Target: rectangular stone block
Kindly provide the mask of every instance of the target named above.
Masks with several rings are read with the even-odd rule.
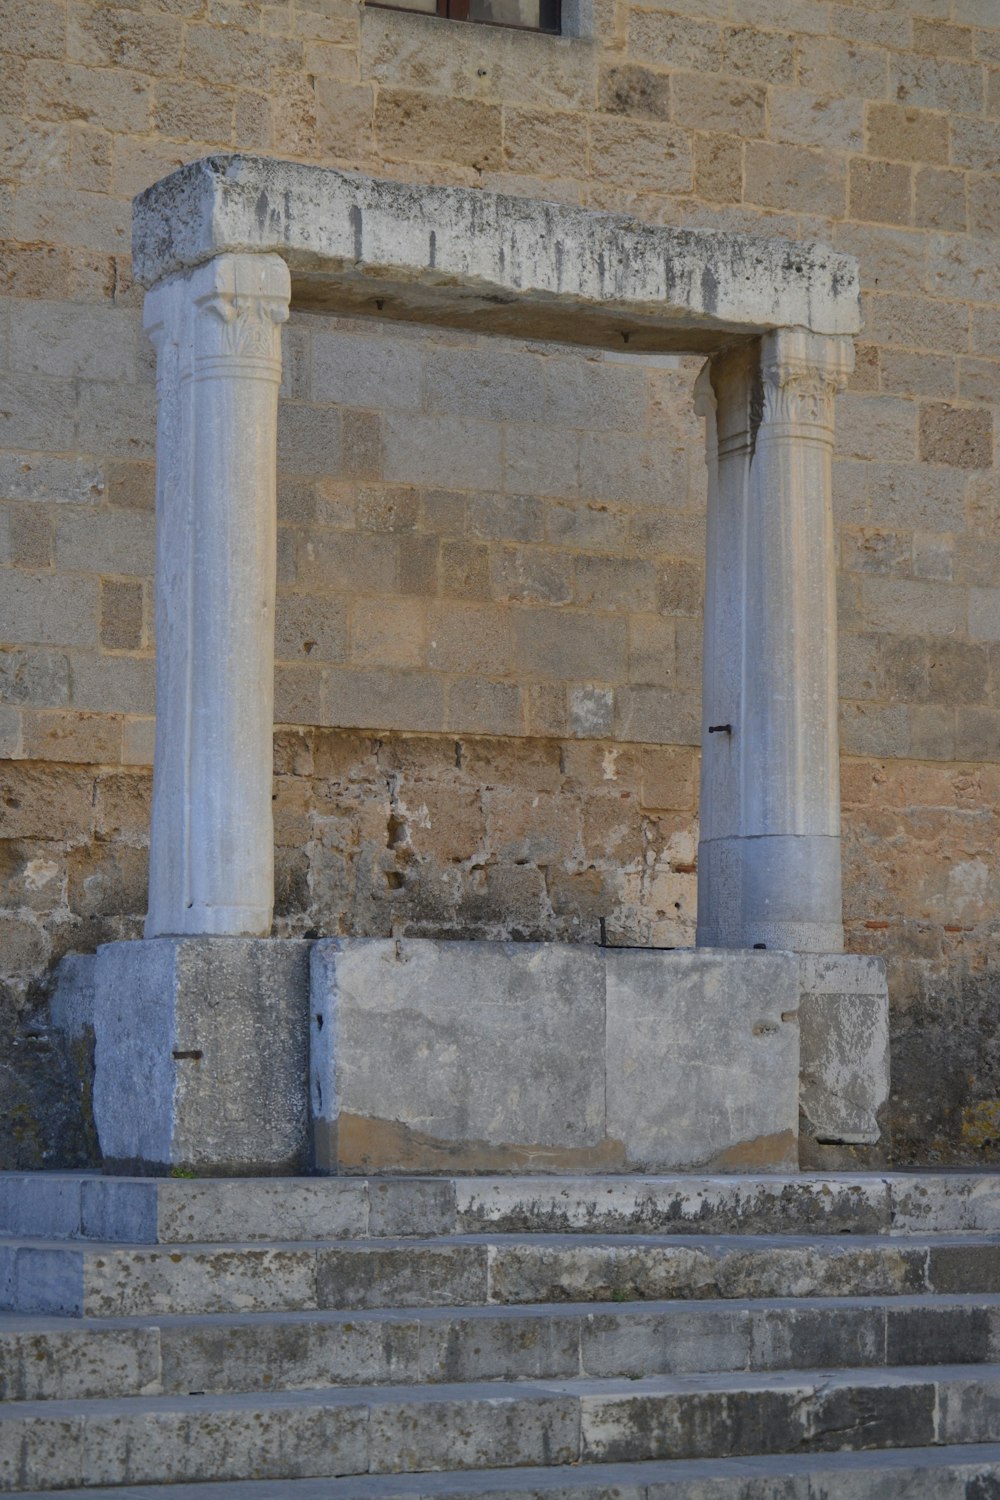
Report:
[[[622,1141],[629,1165],[653,1171],[708,1166],[715,1170],[779,1170],[797,1167],[798,1058],[798,966],[789,954],[715,950],[642,951],[607,950],[607,1042],[606,1065],[607,1129],[610,1138]]]
[[[504,944],[418,940],[333,939],[317,945],[312,961],[311,1086],[317,1166],[324,1170],[469,1170],[567,1167],[598,1158],[603,1136],[604,973],[600,951],[555,944]]]
[[[178,1169],[202,1175],[269,1175],[301,1171],[307,1155],[308,941],[218,937],[168,938],[108,944],[99,949],[96,969],[94,1112],[106,1171],[166,1174]]]
[[[707,1164],[717,1170],[780,1170],[797,1166],[799,968],[795,955],[723,952],[611,950],[582,945],[405,940],[332,939],[315,945],[311,961],[311,1094],[315,1167],[326,1172],[684,1170]]]
[[[883,1114],[889,1098],[889,1039],[888,990],[883,960],[865,955],[800,955],[801,996],[799,1013],[801,1042],[800,1131],[818,1144],[874,1144],[880,1139]]]
[[[72,1237],[80,1232],[82,1178],[68,1179],[62,1175],[17,1174],[5,1172],[0,1177],[0,1234],[30,1237]]]

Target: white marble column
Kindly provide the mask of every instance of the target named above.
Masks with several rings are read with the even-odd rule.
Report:
[[[276,421],[281,368],[280,325],[288,317],[289,270],[278,255],[223,255],[155,286],[146,297],[145,324],[157,351],[157,709],[147,937],[169,934],[268,935],[273,909],[272,735],[276,513]]]
[[[732,354],[713,360],[712,385],[717,404],[718,475],[710,499],[698,943],[707,946],[765,946],[803,951],[837,952],[843,947],[836,652],[836,580],[831,507],[834,398],[853,366],[852,341],[783,328],[763,337],[757,369]]]
[[[700,835],[698,870],[698,945],[726,946],[723,935],[734,932],[740,907],[739,863],[734,856],[733,841],[742,831],[741,773],[746,564],[746,518],[749,468],[756,422],[753,411],[754,393],[759,394],[759,349],[754,341],[717,357],[704,367],[696,388],[696,411],[706,419],[706,457],[708,473],[703,663],[701,782],[699,809]]]

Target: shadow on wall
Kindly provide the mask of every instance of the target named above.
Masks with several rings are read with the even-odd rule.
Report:
[[[0,1097],[4,1101],[0,1117],[0,1170],[75,1168],[98,1165],[100,1158],[92,1110],[94,1063],[94,954],[68,953],[60,961],[49,978],[47,1006],[14,1034],[0,1067]]]

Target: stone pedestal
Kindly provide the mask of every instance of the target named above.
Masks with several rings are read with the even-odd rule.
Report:
[[[95,984],[96,1069],[93,1109],[107,1172],[214,1175],[400,1172],[788,1171],[798,1167],[799,1130],[811,1143],[849,1145],[877,1142],[888,1093],[888,1002],[882,961],[862,956],[733,951],[604,949],[584,945],[375,939],[269,940],[214,938],[163,938],[106,945],[98,951]]]
[[[786,1170],[797,1167],[799,966],[794,954],[606,949],[564,944],[336,939],[317,943],[312,953],[311,1076],[315,1166],[327,1172]]]
[[[94,1114],[106,1172],[166,1174],[176,1170],[202,1175],[263,1175],[301,1172],[307,1166],[309,942],[228,938],[160,938],[100,947],[96,965]]]

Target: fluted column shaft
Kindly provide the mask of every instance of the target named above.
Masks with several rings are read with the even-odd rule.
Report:
[[[716,412],[708,414],[710,485],[702,783],[702,840],[699,859],[698,944],[834,952],[842,949],[839,771],[837,728],[836,583],[831,504],[834,398],[850,372],[854,352],[850,341],[785,328],[764,336],[751,364],[742,350],[715,358],[710,377]]]
[[[157,351],[157,708],[147,938],[163,934],[269,934],[274,890],[272,784],[274,614],[276,561],[276,421],[281,368],[280,325],[287,318],[290,287],[287,266],[275,255],[223,255],[154,287],[146,297],[145,325]]]

